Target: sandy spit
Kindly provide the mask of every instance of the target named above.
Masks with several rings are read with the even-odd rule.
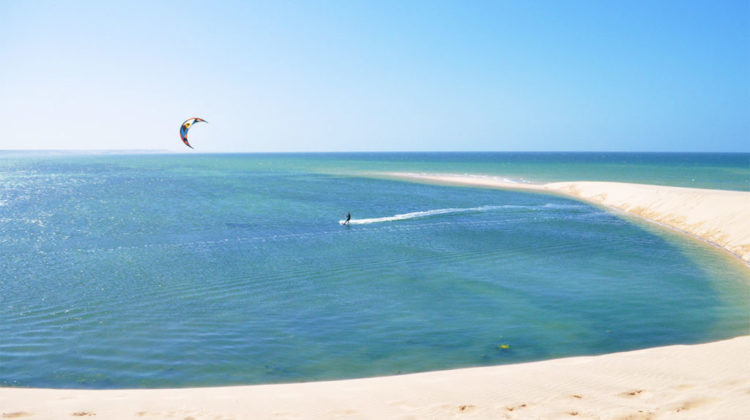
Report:
[[[0,388],[0,418],[63,419],[70,418],[135,419],[420,419],[745,419],[750,409],[750,335],[713,343],[684,346],[680,345],[589,357],[578,357],[502,366],[441,371],[398,376],[313,383],[205,388],[137,390],[65,390]]]
[[[384,176],[412,181],[431,182],[443,184],[532,191],[556,194],[610,208],[643,218],[691,235],[719,246],[750,264],[750,192],[688,188],[628,183],[579,181],[575,182],[560,182],[544,184],[530,184],[514,183],[502,178],[482,176],[447,174],[423,174],[390,172]]]

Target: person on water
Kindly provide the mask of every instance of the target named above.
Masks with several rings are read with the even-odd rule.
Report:
[[[347,216],[344,224],[348,225],[350,222],[351,217],[350,213],[347,213]]]

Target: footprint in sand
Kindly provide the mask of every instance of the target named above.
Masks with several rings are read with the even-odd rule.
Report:
[[[680,412],[689,410],[710,404],[716,401],[716,400],[709,398],[705,398],[701,399],[695,399],[686,401],[682,403],[679,407],[675,408],[675,412]]]
[[[77,412],[70,414],[73,416],[79,417],[90,416],[96,416],[96,414],[92,412],[87,412],[83,411],[81,412]]]
[[[526,403],[515,406],[506,406],[505,409],[510,412],[512,412],[512,411],[527,407],[527,405]]]
[[[645,391],[641,389],[638,390],[630,391],[629,391],[619,394],[619,396],[626,397],[634,397],[639,395]]]
[[[32,415],[32,413],[30,413],[21,411],[19,412],[2,413],[2,418],[16,418],[27,417]]]
[[[458,411],[463,413],[465,412],[469,412],[476,408],[476,406],[472,405],[459,405],[458,407]]]

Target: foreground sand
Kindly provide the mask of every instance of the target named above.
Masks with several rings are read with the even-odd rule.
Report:
[[[673,346],[599,356],[571,358],[504,366],[453,370],[391,377],[299,384],[159,390],[107,390],[103,391],[0,388],[0,418],[56,419],[90,417],[105,419],[278,419],[311,418],[381,419],[506,418],[529,419],[581,418],[610,419],[750,419],[750,335],[720,342],[687,346]],[[640,216],[688,233],[718,245],[749,263],[750,256],[750,193],[602,182],[572,182],[541,185],[517,184],[490,177],[390,173],[390,177],[426,182],[528,190],[564,195]]]
[[[452,370],[390,377],[298,384],[184,389],[87,391],[81,390],[0,389],[0,412],[3,418],[57,419],[87,417],[106,419],[291,419],[299,418],[350,419],[505,419],[575,419],[747,419],[750,412],[750,336],[714,343],[685,346],[674,346],[589,357],[580,357],[495,367]]]
[[[384,174],[389,177],[415,181],[432,182],[445,184],[534,191],[561,195],[614,209],[647,219],[689,234],[721,247],[750,264],[750,192],[686,188],[652,185],[609,182],[561,182],[545,184],[529,184],[513,183],[501,178],[481,176],[446,174],[422,174],[393,172]]]

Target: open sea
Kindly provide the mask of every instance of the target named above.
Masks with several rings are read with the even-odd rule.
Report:
[[[534,193],[420,184],[378,178],[378,172],[395,171],[485,174],[522,182],[601,180],[750,191],[750,154],[524,153],[189,154],[145,154],[0,152],[0,386],[75,388],[175,387],[293,382],[374,376],[597,354],[673,344],[697,343],[750,334],[750,267],[720,249],[652,224],[568,199]],[[353,217],[351,226],[338,225],[349,211]]]

